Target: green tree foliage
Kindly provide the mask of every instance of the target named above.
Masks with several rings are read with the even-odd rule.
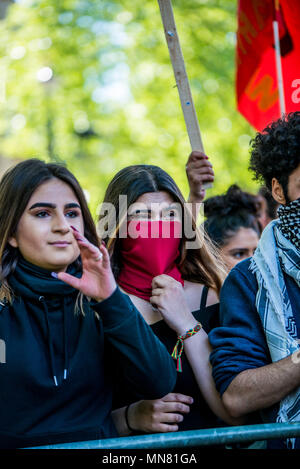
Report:
[[[163,29],[157,1],[122,0],[118,1],[74,0],[18,0],[8,8],[6,17],[0,22],[0,66],[1,78],[0,101],[0,132],[1,154],[11,158],[26,158],[34,156],[66,162],[88,192],[93,212],[104,195],[105,188],[116,171],[129,164],[144,163],[159,165],[169,172],[187,195],[188,189],[185,173],[185,165],[190,148]],[[236,0],[173,0],[174,14],[197,112],[205,149],[215,167],[216,181],[208,195],[220,193],[232,183],[238,183],[246,189],[257,189],[247,169],[249,156],[248,145],[254,131],[236,109],[234,86],[235,58]]]

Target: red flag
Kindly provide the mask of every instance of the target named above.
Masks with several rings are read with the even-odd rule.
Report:
[[[285,112],[300,110],[300,0],[281,0],[279,5],[278,0],[238,0],[238,21],[236,59],[236,89],[238,110],[256,129],[260,131],[273,120],[279,118],[281,114],[278,89],[278,79],[276,67],[275,50],[273,24],[274,19],[278,20],[281,55],[281,63],[285,108]]]

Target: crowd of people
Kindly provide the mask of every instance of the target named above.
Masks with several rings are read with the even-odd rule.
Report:
[[[300,112],[294,112],[273,122],[251,141],[249,169],[262,186],[257,194],[251,194],[234,184],[223,194],[207,198],[203,184],[216,178],[208,157],[200,152],[192,152],[187,161],[186,171],[190,189],[188,204],[172,177],[161,168],[151,165],[137,165],[125,167],[115,175],[106,190],[98,222],[96,227],[79,183],[65,166],[34,159],[23,161],[7,171],[0,182],[0,235],[1,241],[0,338],[6,349],[0,364],[1,389],[0,448],[18,448],[157,432],[162,433],[251,423],[299,421],[300,415],[300,361],[299,357],[300,319]],[[265,442],[262,447],[281,448],[300,448],[300,441],[295,438]],[[197,213],[200,202],[204,205],[205,222],[197,226]]]

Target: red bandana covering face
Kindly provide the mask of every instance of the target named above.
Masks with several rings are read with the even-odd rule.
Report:
[[[121,245],[122,269],[118,281],[119,285],[128,293],[132,294],[148,301],[152,295],[152,291],[151,284],[154,277],[163,274],[167,274],[183,284],[184,283],[179,270],[175,262],[179,255],[179,248],[181,237],[181,222],[177,221],[165,221],[133,220],[128,222],[127,229],[127,238],[120,239]]]

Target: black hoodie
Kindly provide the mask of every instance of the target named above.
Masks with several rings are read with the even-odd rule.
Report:
[[[49,271],[36,267],[21,258],[13,275],[9,276],[9,283],[15,295],[12,305],[5,304],[0,307],[0,338],[5,346],[5,362],[0,364],[0,448],[24,447],[75,441],[91,440],[118,436],[111,419],[112,379],[116,370],[124,375],[124,384],[135,390],[137,398],[155,399],[169,393],[175,384],[176,374],[173,360],[138,312],[128,297],[117,288],[109,298],[99,303],[84,301],[84,314],[74,311],[78,291],[50,275]],[[68,272],[79,277],[82,272],[76,272],[73,266]]]

